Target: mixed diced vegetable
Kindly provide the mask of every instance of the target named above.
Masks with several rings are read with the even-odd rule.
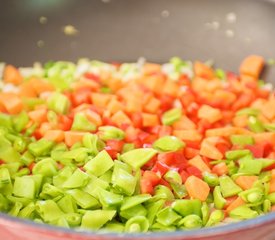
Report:
[[[135,63],[107,63],[82,59],[76,64],[69,62],[49,62],[42,66],[36,63],[33,68],[17,68],[11,65],[1,64],[0,105],[0,211],[17,217],[68,228],[117,232],[136,232],[184,230],[215,226],[252,218],[275,211],[275,98],[270,86],[258,79],[265,63],[261,56],[249,56],[241,63],[239,75],[210,67],[202,62],[191,63],[175,57],[168,63],[161,65],[139,61]]]

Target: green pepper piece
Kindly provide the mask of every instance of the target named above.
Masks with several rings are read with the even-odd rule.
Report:
[[[63,216],[64,214],[58,206],[53,200],[48,200],[44,201],[40,201],[36,202],[36,210],[42,219],[46,222],[51,222],[56,220]]]
[[[98,192],[99,200],[102,206],[105,207],[110,207],[117,206],[121,205],[123,200],[123,196],[121,195],[110,192],[103,189],[99,189]]]
[[[4,195],[0,193],[0,211],[2,212],[6,212],[9,208],[9,203],[8,199],[4,196],[2,196]]]
[[[91,180],[89,182],[82,190],[88,193],[94,197],[98,199],[99,197],[98,192],[99,194],[99,190],[104,189],[106,189],[105,190],[109,188],[109,182],[107,182],[103,180],[92,175],[90,175]]]
[[[137,216],[132,218],[127,221],[125,227],[125,231],[130,233],[143,232],[147,232],[149,228],[149,223],[147,219],[143,216]]]
[[[164,199],[170,201],[170,200],[174,200],[174,196],[170,189],[167,187],[163,185],[159,185],[155,187],[155,196],[159,198],[160,199]]]
[[[270,200],[266,199],[265,199],[263,203],[263,212],[266,213],[270,212],[271,211],[271,207],[272,205]]]
[[[55,92],[48,98],[47,103],[48,109],[52,110],[57,113],[62,114],[66,114],[68,111],[70,107],[70,102],[68,98],[64,95],[60,93],[56,92]]]
[[[17,138],[14,142],[13,144],[13,148],[18,152],[20,153],[25,152],[27,145],[26,141],[25,140],[21,138]]]
[[[248,119],[248,126],[250,130],[257,133],[261,132],[265,132],[263,131],[265,130],[263,125],[261,121],[257,118],[254,116],[250,116]]]
[[[126,210],[124,210],[120,211],[119,215],[125,219],[127,219],[127,220],[136,216],[142,216],[146,217],[147,213],[147,211],[145,207],[141,204],[139,204],[134,206],[130,208],[129,208]]]
[[[266,200],[267,199],[273,204],[271,205],[275,204],[275,192],[271,193],[266,196]]]
[[[73,123],[71,128],[72,130],[81,131],[87,131],[91,132],[96,130],[96,126],[88,120],[86,116],[82,113],[78,113],[76,114],[75,114]]]
[[[36,174],[40,174],[44,176],[45,177],[52,177],[57,174],[57,170],[58,170],[57,164],[53,159],[49,158],[46,158],[35,164],[32,170],[33,173]]]
[[[202,220],[204,226],[208,221],[210,216],[210,209],[207,203],[205,202],[202,203],[201,211],[202,215]]]
[[[183,184],[174,183],[170,183],[171,186],[173,190],[174,194],[177,198],[181,199],[187,196],[188,194],[186,188]]]
[[[15,202],[15,203],[14,205],[8,213],[9,215],[17,217],[15,216],[19,216],[18,215],[20,211],[23,207],[23,204],[20,202]]]
[[[264,169],[273,165],[274,163],[275,165],[275,159],[263,158],[257,158],[254,160],[259,161],[262,163],[262,169]]]
[[[97,155],[89,161],[84,165],[84,169],[89,173],[91,173],[96,176],[100,176],[104,174],[106,172],[113,167],[114,163],[112,159],[106,151],[107,150],[103,150]]]
[[[132,143],[126,143],[123,145],[122,154],[132,150],[135,149],[135,145]]]
[[[275,132],[275,124],[274,123],[271,123],[267,124],[263,124],[264,127],[267,131],[271,132]]]
[[[7,168],[1,168],[0,171],[0,188],[4,187],[11,183],[10,173],[9,172]]]
[[[36,157],[45,156],[49,155],[50,151],[53,147],[54,146],[54,142],[50,141],[46,139],[43,138],[35,142],[29,144],[28,147],[29,151]]]
[[[260,173],[262,169],[263,165],[262,161],[259,161],[251,159],[248,159],[244,158],[246,159],[241,159],[239,162],[239,168],[238,173],[242,173],[252,175],[256,175],[260,174]]]
[[[231,137],[230,135],[230,140],[233,145],[245,146],[246,145],[253,145],[254,143],[254,138],[252,136],[246,135],[232,135]]]
[[[75,213],[77,210],[77,208],[75,200],[69,195],[66,195],[62,197],[57,203],[60,209],[65,213]]]
[[[89,181],[90,178],[89,175],[82,171],[78,168],[74,171],[74,172],[63,184],[63,188],[78,188],[86,186]]]
[[[178,138],[174,136],[165,136],[160,138],[153,143],[153,148],[159,151],[164,152],[172,152],[177,151],[185,147],[185,143]]]
[[[120,129],[116,127],[110,126],[102,126],[98,128],[99,132],[98,133],[100,138],[105,141],[110,140],[114,140],[112,139],[119,140],[123,140],[125,137],[125,132]]]
[[[160,232],[166,231],[167,232],[174,232],[176,229],[176,227],[171,225],[170,226],[166,226],[158,222],[156,222],[151,226],[151,230],[157,232],[157,231]]]
[[[222,176],[219,178],[220,184],[220,189],[223,197],[225,197],[225,198],[233,196],[241,192],[243,190],[228,176]]]
[[[16,196],[26,198],[34,199],[36,191],[35,186],[36,188],[35,183],[32,177],[33,176],[25,176],[21,177],[16,177],[14,182],[13,193]]]
[[[121,211],[126,210],[135,206],[136,205],[143,203],[147,201],[151,198],[151,195],[147,194],[139,194],[141,195],[137,195],[132,197],[128,197],[124,198],[124,200],[121,207]]]
[[[112,183],[114,188],[120,192],[127,195],[127,196],[131,196],[135,192],[136,184],[137,186],[137,181],[136,177],[121,168],[120,168],[113,172],[112,179]]]
[[[225,157],[228,159],[233,160],[237,160],[248,155],[251,156],[251,154],[250,150],[244,149],[242,150],[234,150],[228,151],[225,153]]]
[[[214,187],[218,185],[219,185],[219,177],[215,174],[210,173],[208,172],[204,172],[203,175],[203,179],[210,187]]]
[[[245,202],[255,204],[253,203],[258,203],[263,201],[264,195],[263,190],[259,188],[255,187],[254,187],[240,193],[239,194],[239,195]]]
[[[82,216],[80,214],[76,213],[66,213],[68,214],[64,215],[64,217],[71,228],[72,227],[76,227],[80,225],[81,224]]]
[[[100,152],[103,148],[102,142],[101,142],[96,134],[95,134],[88,133],[84,135],[82,140],[83,146],[87,148],[89,153],[94,154],[92,155],[97,155],[100,149]]]
[[[244,108],[240,110],[235,114],[238,116],[243,115],[247,115],[256,116],[261,112],[257,109],[253,108]]]
[[[0,159],[7,163],[17,162],[20,161],[20,154],[12,147],[10,142],[3,136],[0,136]]]
[[[108,232],[113,232],[120,233],[124,232],[124,225],[118,222],[110,222],[106,224],[105,223],[104,229]]]
[[[64,217],[64,216],[61,217],[55,220],[50,222],[50,224],[51,224],[61,227],[66,228],[70,228],[70,227],[67,221]]]
[[[153,157],[157,154],[157,151],[151,148],[138,148],[140,149],[135,149],[127,152],[121,155],[120,157],[123,162],[125,162],[135,169],[139,169],[141,167],[146,163]]]
[[[213,226],[221,222],[224,218],[224,212],[221,210],[215,210],[210,214],[209,219],[205,225],[205,227],[208,227]]]
[[[4,113],[0,113],[0,126],[5,128],[6,129],[12,129],[12,124],[13,126],[12,122],[12,119],[10,115]]]
[[[62,159],[62,162],[67,159],[73,160],[78,163],[85,163],[88,158],[88,150],[87,148],[79,147],[80,148],[73,149],[69,151],[66,151],[62,153],[61,154],[57,160]]]
[[[182,115],[182,110],[178,108],[175,108],[165,112],[162,116],[161,120],[164,126],[165,125],[172,125],[172,124],[180,119]]]
[[[214,204],[216,209],[223,209],[226,203],[226,201],[223,197],[221,193],[220,186],[216,186],[213,192],[214,200]]]
[[[169,226],[177,223],[181,218],[181,216],[176,213],[171,207],[166,207],[158,212],[156,221],[165,226]]]
[[[194,229],[201,228],[202,226],[202,222],[201,218],[197,215],[192,214],[190,215],[189,215],[185,217],[179,221],[178,226],[183,228],[186,229]]]
[[[72,174],[73,174],[75,167],[69,166],[65,166],[64,168],[59,171],[57,175],[53,176],[53,184],[57,187],[62,187],[62,186],[67,179],[69,179]]]
[[[51,199],[61,195],[63,195],[63,191],[60,189],[48,183],[45,183],[42,188],[42,190],[39,196],[43,199]]]
[[[164,176],[164,179],[170,183],[173,183],[182,184],[182,179],[180,175],[177,171],[173,170],[169,170]]]
[[[258,215],[257,211],[255,211],[251,209],[247,206],[245,205],[241,205],[243,206],[240,206],[236,208],[231,211],[230,211],[229,215],[231,218],[245,220],[245,219],[249,219],[257,217]]]
[[[75,201],[77,205],[84,209],[94,209],[99,208],[100,205],[96,198],[95,198],[89,194],[85,192],[78,189],[72,189],[67,191],[67,194],[71,195]]]
[[[81,228],[91,229],[94,230],[98,230],[105,224],[113,219],[116,213],[116,211],[112,210],[95,210],[91,211],[86,211],[86,212],[83,216],[81,226]]]
[[[18,213],[18,217],[25,218],[29,218],[30,220],[33,216],[36,209],[35,203],[31,202],[29,204],[19,211],[21,212]]]
[[[215,75],[221,80],[225,81],[227,79],[225,71],[219,68],[215,70]]]
[[[29,121],[29,119],[28,114],[24,111],[23,111],[18,115],[13,117],[12,121],[13,125],[13,128],[16,130],[14,131],[20,132],[24,129]]]
[[[153,224],[156,217],[156,215],[160,210],[161,209],[162,209],[165,203],[165,200],[164,200],[160,199],[162,200],[158,200],[151,203],[147,203],[146,205],[146,209],[148,210],[147,218],[149,222],[150,227]]]
[[[200,218],[201,216],[201,210],[202,204],[200,200],[196,199],[189,200],[185,199],[180,199],[182,200],[175,200],[172,204],[171,206],[173,210],[179,214],[184,217],[188,215],[194,214],[199,216]]]

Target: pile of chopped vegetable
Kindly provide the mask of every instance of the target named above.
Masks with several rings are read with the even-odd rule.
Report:
[[[259,56],[249,56],[241,63],[239,75],[211,67],[201,62],[187,62],[175,57],[168,63],[163,65],[148,63],[141,59],[136,63],[107,63],[82,59],[76,64],[69,62],[49,62],[42,66],[37,62],[32,68],[19,68],[1,63],[0,68],[1,89],[0,96],[0,211],[16,217],[30,219],[36,222],[50,224],[70,228],[122,232],[171,231],[178,229],[185,230],[213,226],[257,217],[275,210],[275,98],[270,85],[258,79],[264,64],[264,59]]]

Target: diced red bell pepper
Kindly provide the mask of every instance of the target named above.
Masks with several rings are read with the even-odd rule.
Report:
[[[158,161],[157,160],[153,168],[152,167],[152,171],[157,173],[161,175],[162,176],[168,171],[169,171],[170,168],[165,163]]]
[[[186,170],[187,172],[190,176],[193,175],[201,179],[202,179],[202,174],[200,170],[194,166],[190,166],[189,168],[188,166]]]
[[[151,183],[153,187],[159,184],[159,183],[161,179],[161,177],[156,173],[152,171],[145,171],[143,174],[142,179],[146,179],[147,181],[151,182]]]
[[[154,188],[151,182],[147,181],[147,179],[143,179],[143,177],[140,182],[141,192],[141,193],[146,194],[146,193],[149,194],[153,195],[154,191]]]

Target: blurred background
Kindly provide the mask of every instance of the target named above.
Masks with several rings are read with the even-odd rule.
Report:
[[[275,59],[275,1],[253,0],[232,0],[228,1],[214,0],[101,0],[2,0],[0,10],[0,60],[18,65],[31,65],[34,61],[63,60],[71,60],[75,61],[79,58],[85,57],[107,61],[136,61],[140,56],[145,57],[148,61],[163,62],[168,61],[170,57],[177,56],[187,59],[194,60],[199,59],[204,61],[213,59],[217,66],[236,71],[241,59],[250,54],[261,54],[267,59]]]

